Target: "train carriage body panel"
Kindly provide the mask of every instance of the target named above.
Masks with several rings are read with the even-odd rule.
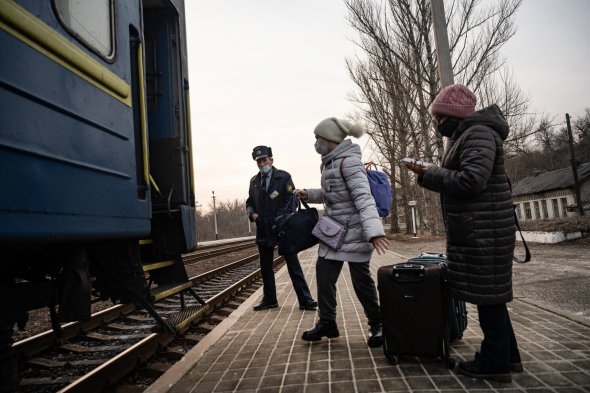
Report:
[[[134,110],[139,109],[133,107],[130,47],[128,35],[130,25],[141,29],[139,8],[116,13],[114,31],[126,33],[115,35],[116,54],[111,61],[106,61],[73,38],[60,22],[49,1],[32,1],[7,1],[7,5],[15,12],[17,20],[10,20],[4,11],[3,27],[0,31],[0,52],[4,54],[0,66],[0,174],[5,192],[0,193],[0,240],[37,240],[100,239],[118,237],[148,236],[150,232],[150,194],[137,189],[146,186],[137,168],[139,160]]]
[[[161,252],[168,254],[190,251],[196,247],[196,229],[194,223],[194,193],[191,173],[190,132],[188,117],[188,91],[183,2],[163,0],[97,1],[103,6],[103,26],[87,15],[103,41],[103,46],[83,38],[85,29],[63,20],[76,21],[68,12],[78,12],[79,2],[24,0],[3,0],[0,5],[0,92],[0,180],[4,191],[0,193],[0,242],[30,241],[43,242],[155,237]]]
[[[197,236],[192,170],[188,78],[185,37],[184,2],[180,0],[0,0],[0,273],[0,391],[13,391],[17,383],[16,360],[11,352],[14,323],[25,326],[29,310],[48,306],[54,328],[61,323],[89,319],[92,293],[117,302],[131,302],[146,309],[164,329],[175,331],[157,313],[151,305],[162,291],[183,291],[191,286],[180,254],[195,250]]]

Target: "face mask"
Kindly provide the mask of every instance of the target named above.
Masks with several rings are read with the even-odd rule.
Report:
[[[328,146],[327,146],[323,144],[319,143],[319,141],[316,141],[314,145],[314,147],[317,153],[323,156],[324,155],[328,154]]]
[[[265,166],[259,167],[260,172],[263,174],[268,174],[271,170],[271,166],[267,165],[263,165]]]
[[[447,117],[444,121],[437,125],[437,131],[442,135],[446,137],[451,137],[454,132],[457,128],[459,124],[459,120],[455,118]]]

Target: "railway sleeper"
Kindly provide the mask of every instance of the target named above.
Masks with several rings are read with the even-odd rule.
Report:
[[[65,343],[56,348],[57,350],[61,350],[76,353],[82,353],[105,352],[119,352],[124,350],[128,346],[122,345],[117,345],[95,346],[89,347],[77,344],[69,343]]]

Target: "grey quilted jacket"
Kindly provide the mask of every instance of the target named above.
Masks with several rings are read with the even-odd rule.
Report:
[[[442,166],[429,169],[419,180],[422,186],[440,193],[447,237],[447,257],[449,261],[449,286],[454,295],[463,300],[477,304],[499,304],[512,300],[512,261],[515,244],[515,225],[510,185],[504,169],[503,141],[508,136],[509,128],[498,106],[494,105],[476,112],[464,119],[450,139],[443,160]]]
[[[308,189],[308,203],[325,203],[325,214],[348,228],[342,246],[336,251],[320,241],[318,256],[328,259],[351,262],[366,262],[370,260],[374,248],[370,241],[373,237],[384,236],[384,230],[373,199],[363,164],[361,160],[361,151],[359,146],[346,139],[337,146],[333,151],[322,157],[321,174],[321,189]],[[343,158],[342,172],[344,180],[341,175],[340,165]]]

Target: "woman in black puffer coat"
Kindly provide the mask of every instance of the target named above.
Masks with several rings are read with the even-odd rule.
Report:
[[[423,167],[408,163],[408,168],[417,173],[419,184],[428,189],[440,193],[447,238],[448,280],[452,295],[458,298],[477,305],[480,323],[484,336],[481,348],[473,361],[459,363],[458,371],[469,376],[507,382],[511,381],[511,371],[517,372],[522,370],[521,360],[508,313],[506,303],[512,300],[512,264],[515,241],[515,225],[510,185],[504,169],[503,142],[509,134],[509,127],[500,109],[494,105],[475,112],[476,97],[465,85],[457,84],[445,87],[437,96],[429,109],[438,123],[437,130],[449,140],[441,166]]]

